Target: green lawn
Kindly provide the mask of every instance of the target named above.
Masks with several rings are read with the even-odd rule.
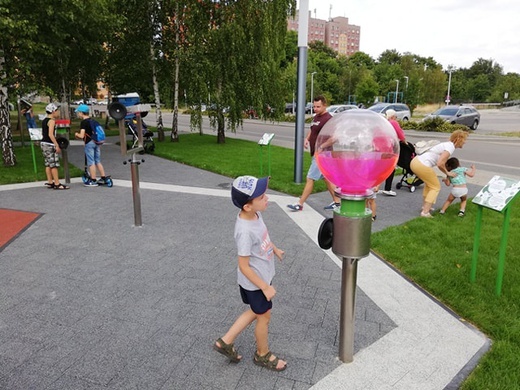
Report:
[[[520,352],[520,225],[519,204],[518,199],[513,203],[502,293],[500,297],[495,296],[495,282],[497,271],[498,254],[503,218],[502,214],[484,209],[483,223],[476,283],[470,283],[469,279],[475,229],[476,206],[469,202],[465,219],[456,216],[457,207],[450,207],[446,215],[428,219],[417,218],[403,225],[392,227],[372,235],[372,246],[373,250],[460,315],[465,320],[474,324],[489,336],[493,342],[491,349],[480,362],[477,368],[463,384],[462,389],[483,389],[515,390],[520,388],[520,371],[517,366]],[[225,144],[216,144],[216,137],[211,135],[181,134],[179,143],[156,142],[156,155],[231,177],[244,174],[260,175],[260,148],[256,143],[234,139],[227,139]],[[294,185],[293,150],[271,146],[271,175],[270,188],[297,196],[301,193],[303,185]],[[0,180],[2,184],[35,180],[30,147],[16,149],[18,165],[12,168],[0,167]],[[264,175],[267,175],[267,149],[263,149]],[[43,180],[43,164],[40,160],[38,180]],[[304,176],[310,161],[308,152],[304,161]],[[325,185],[318,181],[315,191],[325,191]],[[42,158],[38,148],[36,155]]]

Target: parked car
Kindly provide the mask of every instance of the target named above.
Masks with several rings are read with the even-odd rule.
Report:
[[[346,105],[332,105],[327,107],[326,110],[332,115],[334,115],[341,112],[353,109],[357,109],[356,110],[359,108],[355,105],[348,104]]]
[[[313,114],[313,104],[314,103],[310,102],[306,104],[305,110],[305,114]]]
[[[286,103],[285,108],[285,113],[296,113],[296,103]]]
[[[385,115],[387,110],[392,109],[396,111],[397,119],[404,121],[408,121],[411,117],[411,113],[409,108],[406,104],[396,103],[377,103],[368,108],[368,109],[375,112]]]
[[[430,114],[426,116],[423,120],[430,118],[440,117],[447,122],[454,124],[462,124],[467,126],[473,130],[476,130],[480,122],[480,114],[474,107],[470,106],[445,106]]]

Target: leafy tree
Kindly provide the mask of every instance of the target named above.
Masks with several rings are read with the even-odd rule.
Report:
[[[357,68],[362,68],[373,69],[375,63],[374,59],[367,54],[363,52],[360,51],[355,53],[348,58],[349,65],[353,65]]]
[[[229,107],[227,114],[227,122],[232,132],[242,123],[242,112],[251,107],[263,118],[271,118],[275,115],[283,115],[284,95],[280,79],[281,72],[280,65],[285,57],[284,53],[287,15],[294,10],[295,2],[291,0],[263,1],[245,0],[240,2],[230,1],[204,2],[190,1],[187,21],[188,37],[192,43],[188,52],[189,67],[182,67],[185,73],[189,102],[199,107],[203,103],[211,104],[212,109],[209,111],[210,123],[217,128],[217,143],[225,143],[225,125],[224,108]],[[191,122],[200,129],[200,111],[191,115],[196,120]],[[192,39],[195,33],[198,39]]]
[[[382,53],[380,55],[378,59],[379,64],[398,65],[401,63],[401,54],[394,49],[390,50],[386,50]]]
[[[360,81],[357,85],[355,92],[356,92],[356,99],[357,103],[361,103],[367,106],[371,105],[374,101],[374,97],[378,95],[379,89],[379,85],[375,80],[371,72],[367,70],[364,70],[361,75]]]
[[[512,100],[520,100],[520,75],[516,73],[509,73],[499,78],[497,85],[493,89],[489,100],[493,102],[500,102]],[[507,98],[504,96],[507,92]]]
[[[480,74],[468,82],[468,93],[471,101],[476,102],[481,102],[485,101],[488,96],[490,95],[491,89],[490,83],[488,78],[485,74]]]
[[[325,45],[325,43],[321,41],[313,41],[309,43],[309,50],[315,53],[319,53],[331,59],[335,59],[337,56],[337,54],[335,50]]]

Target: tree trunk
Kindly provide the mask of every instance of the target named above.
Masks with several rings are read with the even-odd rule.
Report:
[[[62,78],[62,93],[60,109],[60,115],[62,119],[71,119],[71,114],[69,108],[68,102],[67,95],[66,83],[64,78]]]
[[[179,142],[178,127],[178,103],[179,81],[179,57],[177,51],[175,58],[175,63],[174,86],[174,97],[173,118],[172,129],[170,138],[171,142]],[[176,32],[175,38],[177,50],[179,50],[179,34],[178,7],[177,5],[176,10],[177,17],[175,18]]]
[[[11,167],[16,165],[16,157],[14,151],[9,112],[7,89],[4,85],[4,80],[6,77],[3,65],[6,62],[3,54],[3,50],[0,49],[0,139],[4,166]]]
[[[160,142],[164,141],[165,136],[164,133],[163,122],[162,117],[160,95],[159,90],[159,86],[157,80],[157,76],[153,44],[150,45],[150,50],[152,66],[152,70],[153,86],[155,102],[156,120],[157,127],[158,133],[158,141]]]
[[[179,142],[178,127],[178,117],[179,83],[179,60],[177,56],[175,60],[175,65],[174,96],[173,119],[172,127],[171,138],[170,136],[172,142]]]
[[[217,114],[217,124],[218,128],[217,133],[217,144],[221,144],[225,143],[225,118],[223,113],[221,109],[220,108]]]

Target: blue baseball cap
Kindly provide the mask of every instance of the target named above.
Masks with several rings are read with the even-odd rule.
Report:
[[[254,199],[260,196],[266,192],[268,185],[269,177],[259,178],[251,176],[240,176],[235,179],[233,183],[232,188],[231,195],[233,204],[238,208],[242,209],[245,204]]]
[[[90,110],[90,108],[85,104],[81,104],[76,108],[75,112],[79,112],[87,114],[89,114]]]

